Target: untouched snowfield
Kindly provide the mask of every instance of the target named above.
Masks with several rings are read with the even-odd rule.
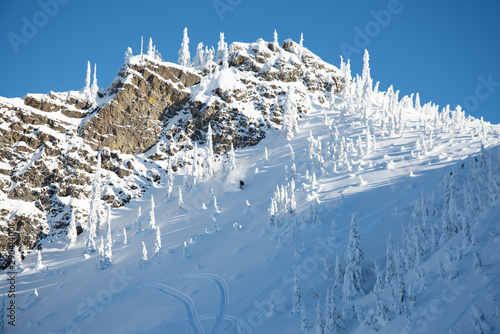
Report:
[[[162,178],[139,199],[112,211],[111,230],[113,242],[112,265],[100,271],[98,267],[98,253],[84,255],[86,230],[70,248],[64,234],[54,242],[44,241],[41,253],[43,267],[37,268],[37,252],[33,251],[26,257],[16,274],[16,326],[5,326],[8,333],[316,333],[317,300],[325,317],[326,289],[333,289],[336,308],[342,323],[339,332],[362,333],[378,331],[384,333],[471,333],[479,328],[492,333],[498,331],[500,287],[500,224],[499,185],[494,183],[500,181],[498,152],[499,128],[471,119],[433,129],[431,116],[408,107],[403,109],[406,126],[402,133],[382,133],[377,118],[373,117],[375,143],[363,144],[365,152],[358,152],[356,139],[366,140],[367,131],[359,114],[341,115],[342,99],[338,97],[323,104],[313,100],[311,110],[298,120],[299,132],[289,142],[275,128],[256,146],[236,150],[236,168],[226,174],[221,160],[217,162],[214,178],[192,187],[184,186],[184,169],[175,174],[173,199],[166,201],[166,165],[162,162],[145,166],[160,171]],[[392,308],[389,284],[383,283],[381,298],[387,309],[386,320],[377,312],[374,261],[385,276],[387,242],[390,233],[397,252],[410,247],[404,237],[420,217],[414,208],[425,201],[429,213],[423,214],[426,228],[441,227],[447,199],[446,187],[450,173],[455,177],[458,212],[470,222],[471,241],[460,230],[432,245],[430,234],[415,236],[428,245],[423,255],[406,263],[402,271],[409,301],[410,321]],[[364,282],[362,295],[352,300],[343,299],[342,282],[336,282],[334,270],[337,256],[344,267],[352,214],[359,225],[364,255],[363,267]],[[290,190],[293,179],[296,207],[292,212],[279,209],[274,225],[269,222],[271,198],[278,198]],[[466,183],[475,167],[479,170],[476,182],[482,207],[472,214],[465,204]],[[156,231],[148,229],[152,195],[155,201],[155,218],[161,232],[161,252],[155,256]],[[340,144],[342,136],[349,138],[346,165],[332,158],[333,144]],[[295,276],[298,280],[305,312],[291,314]],[[2,294],[6,292],[8,273],[0,274]],[[382,93],[378,93],[372,114],[382,107]],[[141,231],[137,229],[136,219],[140,207],[142,212]],[[178,205],[179,188],[183,189],[183,208]],[[147,262],[143,262],[143,242],[147,249]],[[239,180],[246,182],[244,190],[239,189]],[[105,227],[101,227],[98,236],[105,235]],[[124,244],[124,227],[129,243]],[[481,141],[486,149],[481,153]],[[476,253],[482,265],[477,265]]]

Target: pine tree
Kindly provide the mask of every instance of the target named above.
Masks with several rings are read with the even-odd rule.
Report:
[[[274,31],[274,40],[273,45],[275,50],[277,50],[279,48],[278,35],[276,29]]]
[[[146,246],[143,240],[142,242],[142,264],[145,265],[148,261],[148,255]]]
[[[101,157],[99,153],[97,159],[97,164],[93,182],[92,186],[92,190],[90,206],[90,210],[87,221],[88,236],[86,242],[86,246],[85,253],[88,254],[95,252],[96,250],[95,240],[97,231],[99,226],[100,219],[101,197],[100,177],[101,171],[100,172],[101,164]]]
[[[102,235],[101,235],[100,239],[100,243],[97,249],[98,252],[99,266],[98,265],[99,270],[102,270],[106,268],[105,261],[105,252],[104,239]]]
[[[96,64],[94,64],[93,83],[92,81],[91,92],[91,97],[94,104],[96,103],[97,96],[98,90],[99,89],[97,83],[97,71]]]
[[[155,251],[154,249],[154,251],[157,256],[159,255],[162,247],[161,238],[160,228],[158,225],[156,228]]]
[[[142,51],[140,51],[141,61],[143,58],[143,37],[141,34],[141,46],[140,50]]]
[[[182,190],[180,186],[178,189],[178,207],[179,211],[183,211],[184,210],[184,206],[183,201]]]
[[[188,259],[190,257],[188,249],[188,246],[186,241],[185,240],[183,246],[183,250],[182,259],[184,260]]]
[[[149,219],[148,229],[149,229],[153,230],[156,229],[155,210],[155,206],[154,197],[155,196],[151,195],[151,203]]]
[[[164,203],[166,203],[172,199],[173,193],[173,187],[174,179],[172,167],[169,159],[168,163],[167,172],[167,184],[166,191],[164,199]]]
[[[300,41],[299,44],[301,48],[303,47],[303,43],[304,41],[303,37],[303,33],[301,33]]]
[[[111,232],[111,208],[112,207],[108,206],[107,215],[107,228],[106,239],[106,243],[104,251],[104,258],[106,267],[112,264],[112,244],[113,244]]]
[[[295,273],[293,290],[292,301],[292,306],[291,313],[294,314],[299,313],[302,302],[301,298],[300,283],[298,276]]]
[[[148,46],[147,55],[150,59],[154,59],[155,56],[153,42],[151,37],[150,37]]]
[[[67,238],[69,242],[69,245],[72,246],[74,245],[77,239],[77,234],[75,213],[76,209],[75,209],[71,211],[71,217],[70,222],[68,226],[67,234]]]
[[[209,179],[213,176],[214,172],[214,161],[213,140],[213,135],[211,125],[209,124],[208,126],[207,135],[206,156],[205,154],[206,159],[205,164],[207,179]]]
[[[90,100],[91,96],[90,91],[91,73],[91,66],[90,61],[88,61],[87,66],[87,70],[86,74],[85,83],[84,94],[87,100]]]
[[[142,232],[142,225],[141,227],[142,219],[142,211],[140,206],[138,209],[138,211],[137,216],[135,220],[135,227],[136,233],[138,233]]]
[[[335,279],[334,284],[334,288],[338,287],[339,285],[340,287],[343,282],[343,278],[344,274],[340,257],[338,253],[337,252],[336,256],[334,273]]]
[[[264,157],[267,164],[269,162],[268,153],[267,147],[265,147],[265,152]]]
[[[221,32],[220,35],[220,39],[218,43],[218,47],[217,52],[215,57],[215,61],[217,64],[222,63],[224,55],[225,54],[227,54],[227,44],[224,40],[224,33]]]
[[[344,277],[343,290],[344,298],[347,300],[352,300],[359,296],[364,294],[363,285],[364,278],[362,270],[362,264],[364,257],[360,234],[355,215],[352,215],[351,222],[351,227],[346,256],[346,269]]]
[[[191,64],[191,59],[189,49],[189,44],[188,31],[186,26],[183,31],[183,40],[181,46],[181,48],[178,53],[179,54],[178,63],[182,66],[190,66]]]
[[[123,234],[124,238],[123,245],[127,245],[128,244],[127,235],[126,229],[124,225],[123,228]]]
[[[131,58],[133,57],[133,53],[132,48],[128,47],[125,53],[125,63],[129,63]]]
[[[195,67],[200,66],[204,64],[204,54],[203,43],[201,42],[197,45],[197,49],[196,54],[192,62],[192,66]]]
[[[303,330],[308,328],[308,318],[307,311],[305,303],[302,302],[300,306],[301,324],[301,329]]]
[[[322,309],[320,304],[320,300],[319,299],[317,300],[316,313],[317,314],[315,326],[316,334],[325,334],[325,321],[323,315]]]
[[[294,89],[289,86],[288,89],[287,96],[285,102],[283,116],[283,121],[282,130],[283,136],[288,140],[292,140],[297,132],[298,134],[297,113]]]
[[[41,270],[45,267],[44,266],[42,262],[42,256],[41,251],[39,248],[37,251],[37,259],[36,268],[37,270]]]
[[[386,285],[389,285],[392,281],[393,277],[396,275],[395,254],[395,250],[393,245],[392,234],[390,233],[388,237],[386,249],[386,268],[385,281]]]
[[[226,171],[226,173],[228,173],[236,168],[235,158],[235,154],[233,144],[231,141],[230,151],[229,149],[228,156],[228,161]]]
[[[20,249],[20,245],[19,247],[15,246],[14,249],[14,260],[17,267],[18,268],[22,268],[22,253]]]

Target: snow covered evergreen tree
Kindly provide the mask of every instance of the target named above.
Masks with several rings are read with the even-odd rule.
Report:
[[[338,253],[337,252],[336,256],[334,273],[335,279],[334,284],[334,288],[335,288],[342,285],[343,281],[343,278],[344,274],[340,257]]]
[[[148,254],[146,246],[143,240],[142,243],[142,256],[141,261],[142,259],[142,264],[145,265],[148,261]]]
[[[68,226],[67,235],[67,237],[70,247],[74,245],[76,242],[77,238],[76,219],[75,214],[76,209],[72,210],[71,211],[71,215],[70,222]]]
[[[316,313],[317,315],[315,325],[315,333],[318,334],[325,334],[325,322],[322,309],[320,304],[320,300],[319,299],[317,300]]]
[[[295,273],[293,290],[292,301],[292,307],[291,312],[292,314],[296,314],[300,312],[301,308],[302,300],[300,288],[300,281],[297,275]]]
[[[188,31],[186,26],[183,31],[183,39],[180,50],[179,49],[178,55],[179,53],[178,63],[182,66],[186,66],[186,67],[191,65],[191,59],[189,49],[189,44]]]
[[[278,35],[276,29],[274,31],[274,38],[273,45],[276,50],[279,48]]]
[[[91,65],[89,60],[87,64],[87,69],[85,81],[84,94],[88,102],[91,98],[90,86],[91,78]]]
[[[182,190],[180,186],[178,189],[178,207],[179,211],[185,210],[184,209],[184,203],[183,201]]]
[[[96,247],[95,240],[100,223],[101,215],[100,211],[101,209],[101,182],[100,178],[101,170],[101,157],[98,153],[97,160],[97,164],[93,181],[89,215],[87,221],[87,227],[88,233],[86,242],[85,253],[88,254],[92,253],[96,251]]]
[[[154,59],[155,58],[155,54],[154,49],[152,38],[150,37],[148,46],[147,55],[150,59]]]
[[[155,206],[154,197],[155,196],[151,195],[151,202],[150,213],[149,218],[148,229],[155,230],[156,228],[155,210]]]
[[[213,140],[213,134],[212,129],[210,124],[208,125],[207,136],[206,152],[205,157],[205,169],[206,179],[210,179],[213,176],[214,172],[214,161]]]
[[[97,69],[96,64],[94,64],[94,68],[93,79],[92,85],[90,91],[91,94],[91,98],[94,104],[96,104],[97,99],[97,95],[99,87],[98,88],[97,81],[97,73],[96,75]]]
[[[173,195],[173,191],[174,177],[172,167],[169,159],[168,163],[167,172],[167,181],[166,192],[164,198],[164,203],[166,203],[171,200]]]
[[[132,48],[128,47],[125,53],[125,63],[129,63],[131,58],[133,57],[133,53]]]
[[[236,168],[235,158],[235,154],[233,144],[231,141],[230,151],[229,149],[228,156],[228,161],[226,167],[226,174],[228,174],[228,173]]]
[[[127,236],[127,232],[125,226],[123,226],[123,245],[127,245],[128,243]]]
[[[36,268],[37,270],[41,270],[45,267],[42,261],[42,256],[41,251],[39,248],[37,251],[37,259]]]
[[[363,287],[364,278],[362,269],[362,265],[364,258],[364,256],[361,238],[355,215],[352,215],[351,222],[351,226],[346,256],[346,261],[343,288],[343,295],[346,300],[352,300],[364,294]]]
[[[201,42],[197,45],[197,49],[194,59],[193,57],[192,65],[193,67],[197,67],[203,65],[204,63],[205,58],[204,55],[204,50],[203,46],[204,46],[202,42]]]
[[[222,63],[224,55],[225,53],[227,56],[227,44],[224,39],[224,33],[221,32],[220,35],[220,39],[218,43],[218,47],[217,52],[215,57],[215,61],[217,64]]]
[[[301,325],[301,329],[304,330],[308,328],[308,317],[306,305],[303,301],[300,306]]]
[[[161,240],[161,236],[160,227],[158,226],[157,225],[156,230],[155,248],[154,251],[156,256],[158,256],[160,254],[162,246]]]
[[[296,104],[295,99],[295,94],[294,89],[289,86],[288,89],[287,96],[285,102],[283,114],[283,119],[282,132],[284,137],[288,140],[293,139],[298,132],[297,116],[298,117]]]
[[[107,215],[107,225],[106,242],[104,252],[104,263],[106,267],[112,264],[112,244],[113,244],[111,232],[111,208],[112,207],[108,206]]]
[[[140,206],[139,205],[137,216],[134,222],[135,223],[135,227],[136,233],[138,233],[142,232],[142,211]]]

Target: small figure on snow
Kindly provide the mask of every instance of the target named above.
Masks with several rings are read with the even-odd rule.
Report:
[[[243,191],[244,187],[244,183],[241,179],[240,182],[240,189],[242,189]]]

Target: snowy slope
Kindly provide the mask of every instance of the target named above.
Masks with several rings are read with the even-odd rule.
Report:
[[[217,161],[214,176],[190,187],[192,168],[188,165],[175,171],[173,198],[166,201],[168,161],[152,162],[148,170],[157,170],[162,176],[161,182],[155,183],[138,199],[112,211],[111,228],[113,252],[111,267],[99,270],[99,254],[84,254],[86,230],[70,248],[64,236],[54,242],[42,242],[42,267],[37,266],[37,251],[26,256],[16,275],[16,327],[6,326],[6,333],[277,333],[316,332],[317,293],[324,318],[327,290],[332,289],[341,332],[360,333],[376,330],[385,333],[413,332],[418,333],[474,332],[474,325],[493,333],[498,326],[499,255],[500,178],[499,127],[463,115],[460,110],[438,112],[436,105],[414,106],[413,98],[405,97],[401,101],[391,88],[386,92],[371,89],[371,80],[364,72],[347,92],[319,98],[320,94],[298,95],[297,101],[311,106],[298,120],[298,132],[288,141],[279,129],[271,129],[258,145],[236,150],[235,168],[227,173],[228,155]],[[362,266],[364,281],[361,295],[351,300],[346,299],[342,282],[335,278],[336,257],[340,258],[340,269],[344,271],[352,214],[359,225],[364,255]],[[386,243],[391,233],[399,272],[386,284]],[[152,197],[155,201],[155,221],[161,232],[161,252],[154,256],[156,231],[148,228]],[[299,281],[304,314],[291,314],[295,276]],[[383,283],[379,291],[387,312],[377,314],[375,262],[380,267]],[[208,87],[192,86],[194,98],[205,99],[204,92],[221,86],[213,82]],[[405,283],[407,304],[394,302],[393,291],[401,292],[401,280]],[[215,80],[227,81],[225,75],[236,81],[239,74],[224,69]],[[6,293],[6,273],[1,273],[1,292]],[[369,106],[362,87],[370,81]],[[276,83],[286,89],[290,86],[306,91],[296,83]],[[470,241],[464,233],[463,221],[470,223]],[[447,217],[453,222],[449,236],[444,223]],[[140,207],[143,216],[137,229],[137,215]],[[486,320],[472,322],[483,311]],[[106,237],[104,222],[97,235]],[[143,262],[143,242],[147,249],[147,261]],[[239,190],[239,180],[245,180],[245,190]],[[183,196],[183,206],[179,207],[179,188]],[[301,330],[305,313],[309,323]],[[444,266],[440,273],[438,258]],[[419,243],[423,253],[417,256]],[[128,242],[124,244],[124,227]]]

